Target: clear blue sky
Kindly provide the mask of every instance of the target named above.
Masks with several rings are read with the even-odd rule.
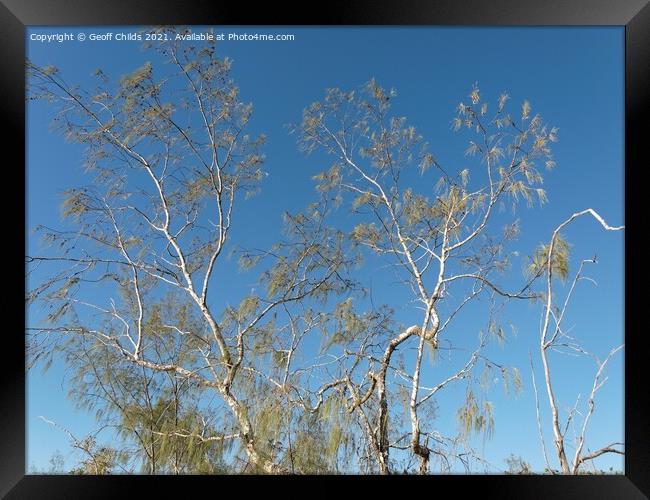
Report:
[[[553,147],[557,168],[545,176],[548,205],[520,211],[522,235],[517,244],[522,254],[530,253],[540,242],[548,240],[554,228],[574,212],[591,206],[613,225],[624,224],[624,28],[370,28],[224,28],[216,31],[247,33],[294,33],[296,40],[280,42],[242,41],[220,43],[217,50],[234,60],[233,74],[244,100],[255,103],[251,129],[268,135],[266,171],[270,174],[264,181],[261,194],[241,206],[239,230],[232,235],[239,243],[260,246],[273,242],[281,230],[281,213],[300,210],[314,199],[312,176],[330,165],[300,153],[284,125],[300,121],[303,108],[323,95],[325,87],[357,88],[374,76],[382,86],[398,90],[392,109],[417,127],[440,162],[456,171],[464,168],[466,139],[450,131],[455,105],[466,99],[474,81],[479,83],[483,98],[494,103],[501,91],[508,91],[514,111],[525,98],[545,120],[560,129],[560,141]],[[623,341],[623,233],[604,232],[592,219],[583,218],[565,232],[577,259],[598,255],[599,264],[589,269],[599,287],[583,286],[577,292],[569,320],[575,336],[600,357]],[[479,446],[494,466],[505,467],[503,460],[511,453],[523,456],[538,471],[542,466],[527,352],[537,344],[538,311],[528,307],[512,308],[509,318],[519,329],[503,348],[493,348],[490,354],[503,363],[520,367],[525,387],[520,397],[506,396],[499,386],[489,391],[495,407],[496,430],[492,438]],[[41,102],[29,104],[27,126],[28,230],[39,224],[60,226],[59,208],[62,190],[86,183],[81,167],[82,148],[50,132],[52,110]],[[136,28],[55,28],[29,28],[27,36],[28,57],[39,65],[54,64],[68,83],[87,84],[97,67],[115,79],[156,58],[135,42],[72,41],[45,43],[29,40],[29,34],[128,32]],[[66,374],[64,365],[57,362],[45,376],[39,370],[29,373],[27,419],[27,467],[47,468],[51,453],[58,449],[69,456],[66,436],[38,419],[39,414],[62,424],[81,436],[95,427],[92,417],[76,410],[66,396]],[[623,355],[616,356],[608,367],[608,382],[599,393],[587,443],[594,448],[623,438]],[[584,359],[555,357],[556,389],[563,409],[572,405],[578,393],[587,396],[595,367]],[[374,298],[400,309],[388,281],[373,283]],[[610,455],[595,463],[600,467],[622,469],[623,459]],[[441,412],[440,428],[454,429],[453,412]],[[251,283],[233,271],[229,279],[245,288]],[[29,253],[39,253],[36,239],[28,232]],[[548,428],[548,411],[542,415]]]

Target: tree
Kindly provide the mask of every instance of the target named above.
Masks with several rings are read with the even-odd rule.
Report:
[[[543,272],[546,280],[546,289],[544,295],[539,351],[543,369],[544,381],[551,413],[551,426],[553,433],[556,456],[563,474],[579,474],[581,466],[602,455],[610,453],[623,455],[622,447],[624,443],[614,442],[587,454],[583,452],[589,423],[595,409],[595,395],[606,381],[603,373],[612,356],[622,349],[623,345],[613,348],[603,360],[585,350],[583,346],[568,334],[563,324],[569,303],[578,282],[584,280],[596,283],[583,273],[585,265],[596,263],[596,258],[582,259],[563,301],[559,301],[554,288],[556,277],[566,281],[569,274],[569,245],[562,237],[561,230],[583,215],[591,215],[606,231],[616,231],[623,230],[624,226],[612,227],[596,212],[591,208],[575,213],[556,228],[548,245],[542,245],[536,253],[531,263],[531,270],[536,274]],[[561,422],[558,406],[558,401],[553,389],[553,374],[550,366],[549,354],[552,350],[562,354],[575,353],[591,357],[596,365],[596,371],[587,401],[587,409],[584,415],[578,410],[580,399],[579,394],[564,423]],[[566,444],[566,435],[570,426],[578,417],[582,417],[582,424],[575,436],[575,453],[571,460],[567,455]],[[544,457],[548,470],[552,470],[549,464],[541,422],[535,375],[531,357],[531,367],[537,402],[537,414],[541,443]]]
[[[72,448],[76,451],[81,453],[81,458],[77,467],[71,468],[70,473],[75,474],[102,475],[111,474],[118,465],[118,461],[123,461],[124,459],[117,450],[109,446],[103,446],[97,443],[97,436],[101,431],[101,429],[80,439],[74,435],[71,431],[64,427],[41,416],[42,420],[64,432],[68,437]],[[65,464],[65,460],[62,454],[57,450],[50,459],[51,467],[50,472],[57,473],[62,473]]]
[[[472,369],[481,358],[488,368],[506,369],[480,356],[480,351],[487,341],[483,337],[464,365],[432,388],[421,388],[422,360],[425,346],[438,350],[444,338],[453,350],[453,336],[445,338],[455,316],[470,302],[483,294],[509,299],[529,299],[535,296],[526,293],[536,275],[518,291],[508,292],[496,283],[494,277],[508,268],[509,259],[506,244],[517,236],[518,227],[516,219],[495,234],[492,228],[496,212],[502,202],[511,199],[514,210],[519,200],[545,202],[546,196],[540,185],[544,178],[534,162],[542,160],[547,168],[553,168],[550,143],[557,139],[557,129],[545,126],[538,115],[531,116],[528,101],[523,104],[520,118],[516,120],[506,112],[507,93],[502,94],[494,111],[490,114],[477,85],[471,90],[469,103],[460,103],[452,125],[455,130],[466,129],[473,135],[465,155],[480,158],[479,167],[471,172],[476,181],[470,182],[470,169],[463,169],[453,176],[437,162],[414,127],[407,125],[406,119],[390,114],[390,103],[397,92],[384,90],[373,79],[360,93],[329,89],[324,100],[306,108],[299,132],[302,146],[308,152],[320,150],[334,157],[335,165],[317,176],[320,191],[331,192],[335,204],[347,203],[358,223],[349,234],[354,244],[380,255],[391,263],[399,280],[411,293],[418,306],[412,311],[419,322],[398,332],[390,331],[387,337],[367,339],[375,353],[363,346],[353,355],[367,357],[368,363],[358,383],[352,383],[350,370],[345,368],[345,379],[381,473],[389,470],[389,450],[406,437],[391,442],[389,427],[390,415],[387,377],[395,350],[412,338],[418,349],[409,373],[400,374],[409,382],[407,400],[410,431],[409,447],[420,463],[420,472],[427,472],[431,450],[427,441],[441,443],[440,437],[424,429],[420,413],[432,398],[450,382],[469,377]],[[458,412],[465,435],[472,430],[490,430],[492,423],[490,402],[480,402],[472,388],[468,387],[466,404]],[[436,186],[437,194],[433,199],[403,183],[412,170],[418,170],[422,178],[416,182],[427,187]],[[363,403],[375,404],[373,424],[363,410]],[[490,318],[489,331],[502,336],[502,328]],[[442,306],[449,306],[450,313],[443,315]]]
[[[529,464],[519,456],[511,454],[505,461],[508,466],[507,474],[531,474],[531,468]]]
[[[173,41],[153,47],[166,62],[165,72],[158,76],[150,63],[123,77],[117,86],[110,86],[108,77],[98,70],[99,85],[92,92],[67,85],[55,68],[27,64],[31,99],[45,99],[61,109],[55,121],[68,139],[87,145],[86,168],[93,177],[93,185],[67,191],[62,212],[75,227],[68,232],[39,227],[58,250],[54,256],[29,256],[28,263],[60,265],[53,277],[29,292],[28,301],[40,300],[48,308],[47,323],[28,330],[33,334],[32,359],[62,349],[74,358],[80,349],[90,354],[91,365],[104,356],[123,370],[119,375],[158,383],[170,374],[200,393],[208,391],[219,395],[247,459],[266,472],[278,472],[279,466],[268,458],[253,429],[255,412],[237,394],[254,382],[252,360],[246,359],[260,339],[275,334],[270,314],[281,306],[312,296],[323,296],[348,284],[337,284],[337,271],[345,265],[345,258],[335,247],[318,243],[336,237],[317,225],[296,222],[306,241],[284,246],[287,250],[267,272],[268,296],[246,296],[238,308],[225,308],[219,316],[209,299],[209,292],[221,284],[212,276],[229,238],[236,200],[254,193],[262,176],[262,137],[253,138],[245,132],[253,107],[240,101],[237,89],[229,76],[230,60],[217,58],[212,43],[199,47]],[[182,330],[180,321],[162,322],[157,304],[170,289],[183,309],[190,303],[200,322]],[[105,286],[96,296],[89,289],[90,282]],[[170,310],[166,316],[176,318],[180,310]],[[56,347],[40,342],[55,338]],[[156,407],[156,401],[146,401],[150,408]],[[82,369],[81,377],[94,377]],[[105,370],[103,374],[113,378],[113,371]]]

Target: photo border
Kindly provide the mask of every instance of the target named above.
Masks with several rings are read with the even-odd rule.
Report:
[[[4,136],[5,154],[12,148],[19,164],[25,165],[25,35],[27,26],[154,25],[361,25],[517,26],[625,26],[625,166],[625,216],[635,238],[640,208],[632,204],[639,199],[644,186],[637,178],[637,170],[648,163],[644,130],[644,110],[649,108],[650,70],[650,5],[647,0],[543,0],[463,0],[416,1],[380,0],[331,1],[311,5],[270,2],[256,4],[227,2],[148,0],[79,1],[69,0],[0,0],[0,59],[4,66],[0,78],[1,110],[6,129]],[[454,498],[471,494],[491,498],[543,498],[638,499],[650,497],[650,457],[648,357],[641,341],[647,330],[630,328],[640,309],[641,294],[631,292],[638,277],[636,272],[632,280],[626,280],[625,328],[632,333],[626,336],[625,367],[625,474],[596,476],[502,475],[461,475],[401,476],[323,476],[319,477],[291,476],[297,487],[311,487],[322,480],[345,487],[378,487],[385,491],[386,486],[417,486],[435,492],[442,485],[455,491]],[[214,494],[223,494],[222,486],[237,488],[242,494],[250,495],[248,479],[253,479],[257,486],[283,488],[286,476],[175,476],[100,476],[26,475],[26,413],[24,343],[25,306],[18,294],[7,293],[3,309],[24,329],[5,329],[0,397],[0,498],[109,498],[145,486],[156,496],[187,496],[197,486],[214,489]],[[23,245],[11,243],[7,234],[4,246],[16,263],[24,258],[26,245],[26,167],[22,176],[17,176],[18,186],[5,179],[6,221],[11,221],[17,234],[23,234]],[[639,265],[648,259],[641,258],[641,244],[625,244],[625,260]],[[16,282],[25,284],[24,268],[8,264],[5,270],[16,274]],[[5,177],[16,165],[5,160]],[[23,217],[12,217],[13,212],[23,213]],[[311,490],[296,489],[303,495]],[[334,495],[336,490],[320,490]]]

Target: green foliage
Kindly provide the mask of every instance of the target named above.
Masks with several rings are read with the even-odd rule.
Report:
[[[142,467],[144,472],[197,473],[209,473],[222,472],[224,466],[222,457],[231,445],[231,441],[211,440],[209,438],[220,438],[220,433],[214,428],[205,428],[200,418],[198,409],[190,407],[184,410],[180,405],[182,401],[168,396],[159,398],[152,406],[128,405],[125,409],[122,420],[122,432],[125,438],[135,433],[143,437],[144,450]]]
[[[516,367],[503,367],[499,370],[501,370],[502,380],[505,393],[507,396],[510,392],[511,386],[514,391],[515,395],[521,394],[523,387],[523,383],[521,377],[520,370]]]
[[[505,331],[502,326],[498,324],[495,320],[491,320],[488,325],[488,330],[491,335],[502,345],[506,342],[506,336]]]
[[[84,458],[80,461],[79,465],[70,471],[72,474],[83,475],[105,475],[113,473],[115,468],[119,453],[115,448],[98,445],[94,436],[89,436],[74,445],[83,453]]]
[[[318,181],[316,188],[319,191],[329,191],[339,186],[342,179],[341,172],[341,165],[335,164],[328,170],[322,172],[312,177],[314,180]]]
[[[384,233],[378,229],[374,222],[372,223],[361,223],[356,225],[351,232],[350,237],[353,242],[357,244],[365,244],[378,251],[380,250],[380,245],[384,239]]]
[[[530,464],[524,460],[519,456],[515,456],[514,454],[510,454],[510,456],[504,460],[508,467],[506,474],[515,474],[519,475],[524,474],[531,474],[532,470]]]
[[[274,438],[278,435],[282,424],[286,422],[287,412],[287,408],[282,405],[280,401],[271,399],[266,402],[260,404],[255,416],[255,425],[256,435],[259,440],[264,442]]]
[[[354,311],[352,298],[349,297],[336,305],[332,314],[333,329],[329,333],[324,345],[320,348],[322,352],[327,351],[331,346],[335,344],[348,342],[357,337],[366,330],[369,318],[357,315]]]
[[[55,474],[64,472],[65,459],[61,452],[57,449],[51,456],[49,460],[50,466],[49,472]]]
[[[503,234],[504,240],[508,241],[511,240],[515,240],[519,236],[520,232],[520,225],[519,218],[511,224],[505,225],[503,229]]]
[[[259,255],[253,255],[249,253],[242,253],[239,258],[238,263],[241,271],[247,271],[251,269],[257,265],[260,261],[262,257]]]
[[[477,433],[482,432],[488,439],[492,435],[494,430],[493,407],[489,401],[480,402],[477,398],[473,390],[469,389],[466,394],[466,399],[464,405],[458,410],[457,415],[460,426],[460,438],[467,439],[473,431]]]
[[[566,241],[562,235],[558,233],[554,243],[551,258],[551,271],[553,275],[559,277],[563,282],[567,279],[569,272],[570,244]],[[534,276],[546,272],[549,260],[550,244],[541,244],[532,257],[527,269],[528,274]]]
[[[326,444],[323,440],[321,435],[317,433],[304,430],[297,432],[293,441],[291,450],[288,455],[288,459],[291,469],[302,474],[312,474],[327,473],[328,469],[328,463],[326,459]]]

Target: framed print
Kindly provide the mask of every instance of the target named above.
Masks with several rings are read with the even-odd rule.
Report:
[[[626,262],[640,263],[642,243],[629,244],[625,236],[642,210],[642,131],[647,99],[650,8],[643,0],[619,2],[332,2],[318,10],[286,5],[239,6],[198,2],[83,3],[3,0],[1,8],[5,144],[24,166],[23,192],[7,181],[8,206],[24,206],[24,219],[9,217],[24,235],[24,245],[5,245],[26,262],[19,272],[26,302],[5,308],[15,317],[23,309],[21,333],[8,330],[4,352],[1,490],[9,498],[113,497],[144,482],[158,494],[176,496],[195,486],[241,488],[249,481],[284,489],[286,480],[308,490],[323,481],[336,486],[420,487],[425,495],[441,485],[494,498],[648,498],[650,471],[643,333],[625,320],[638,314],[637,272],[626,275]]]

